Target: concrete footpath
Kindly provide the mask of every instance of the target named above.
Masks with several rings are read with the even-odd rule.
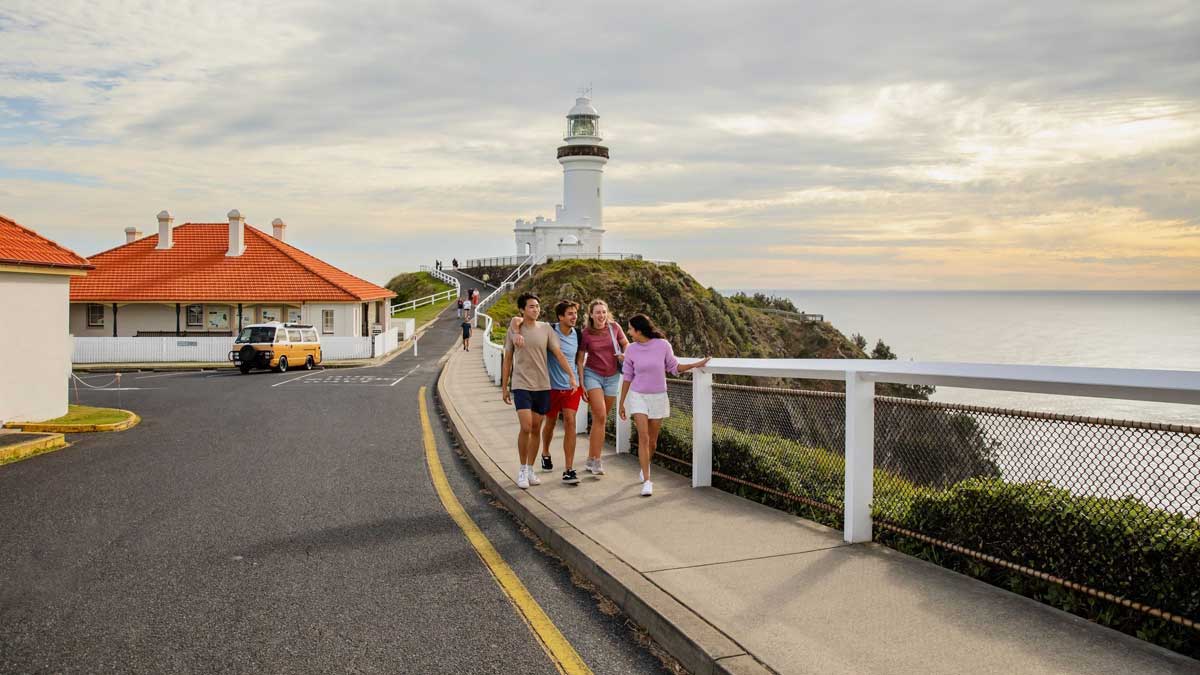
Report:
[[[595,477],[583,471],[587,439],[581,439],[575,465],[583,481],[577,486],[561,485],[562,444],[554,443],[555,472],[541,474],[543,484],[525,491],[515,488],[517,417],[485,374],[481,349],[452,351],[439,381],[440,404],[485,485],[554,551],[595,584],[693,673],[1048,673],[1200,673],[1199,662],[875,544],[845,545],[839,532],[711,488],[693,489],[688,478],[655,467],[653,497],[641,498],[635,458],[606,449],[606,476]]]

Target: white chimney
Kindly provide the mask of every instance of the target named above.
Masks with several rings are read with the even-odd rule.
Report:
[[[273,237],[280,241],[285,241],[285,236],[286,224],[281,218],[277,218],[272,221],[273,233]]]
[[[125,228],[126,242],[127,244],[135,241],[141,237],[142,233],[132,226]]]
[[[244,230],[245,220],[236,208],[228,213],[229,226],[228,233],[228,245],[227,256],[239,256],[245,251]]]
[[[156,249],[163,250],[172,248],[173,242],[173,218],[168,211],[164,210],[157,214],[158,226],[158,243]]]

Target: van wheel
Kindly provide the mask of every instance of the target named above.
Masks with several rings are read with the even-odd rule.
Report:
[[[239,371],[240,369],[241,374],[245,375],[249,374],[250,370],[251,370],[250,366],[246,365],[241,365],[243,366],[239,366]]]
[[[307,356],[304,367],[305,370],[313,370],[314,366],[315,366],[314,361],[312,356]]]
[[[287,372],[288,368],[288,362],[286,356],[281,356],[278,362],[277,371],[281,373]]]

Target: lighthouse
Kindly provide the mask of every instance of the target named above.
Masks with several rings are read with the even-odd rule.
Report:
[[[517,219],[514,231],[518,256],[534,254],[537,258],[559,256],[567,257],[599,255],[602,251],[603,223],[603,194],[602,177],[609,155],[608,148],[601,143],[599,116],[588,95],[581,95],[567,114],[565,144],[557,148],[557,158],[563,169],[563,201],[556,206],[553,221],[539,215],[534,220]]]

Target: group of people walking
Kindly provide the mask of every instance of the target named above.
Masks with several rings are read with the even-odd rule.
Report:
[[[578,484],[580,480],[574,468],[577,439],[576,418],[585,397],[593,419],[584,469],[595,476],[604,475],[603,449],[606,422],[615,403],[621,420],[632,418],[638,432],[638,449],[643,496],[652,496],[650,465],[663,421],[670,413],[665,373],[679,374],[708,364],[708,358],[687,366],[679,364],[666,337],[647,316],[638,313],[630,318],[628,334],[610,315],[606,302],[597,299],[589,302],[585,324],[580,326],[580,304],[566,299],[554,305],[555,324],[539,321],[542,309],[538,296],[527,292],[516,299],[520,316],[512,318],[505,340],[502,367],[502,395],[505,403],[514,405],[521,427],[516,441],[520,463],[516,484],[523,490],[541,483],[534,466],[540,446],[542,471],[553,471],[550,447],[559,414],[564,422],[562,483]]]

